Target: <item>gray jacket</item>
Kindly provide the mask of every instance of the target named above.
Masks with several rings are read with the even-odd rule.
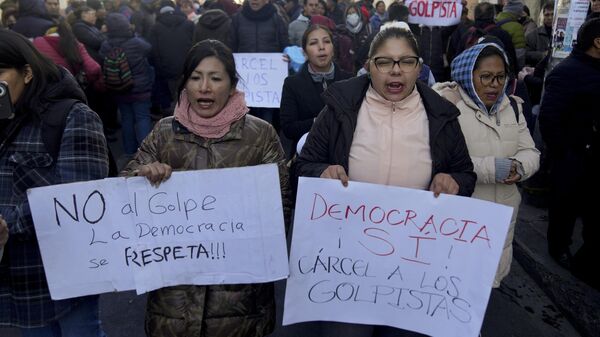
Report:
[[[526,64],[534,66],[538,63],[544,58],[545,54],[548,49],[550,45],[550,38],[548,35],[544,26],[541,26],[526,36]]]

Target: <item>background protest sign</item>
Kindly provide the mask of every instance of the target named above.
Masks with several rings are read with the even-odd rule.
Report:
[[[106,292],[135,289],[140,293],[171,285],[188,284],[204,285],[215,284],[260,283],[284,278],[289,274],[278,171],[275,164],[250,167],[212,170],[176,172],[156,189],[143,177],[109,179],[37,188],[27,191],[50,291],[54,300]]]
[[[280,108],[281,95],[284,81],[288,74],[288,64],[284,62],[282,53],[235,53],[234,56],[236,65],[236,69],[240,77],[237,87],[237,89],[244,92],[247,106],[252,107]]]
[[[435,336],[454,337],[475,337],[479,333],[512,213],[512,208],[480,200],[441,194],[437,199],[430,192],[395,187],[353,182],[345,189],[338,180],[300,178],[296,205],[290,264],[290,276],[287,283],[283,324],[318,320],[394,326]]]
[[[585,20],[589,6],[589,0],[559,0],[556,4],[554,11],[553,33],[552,40],[553,57],[561,59],[567,57],[571,52],[576,41],[578,30]]]
[[[462,10],[462,5],[460,1],[454,0],[406,0],[405,4],[409,10],[409,23],[420,24],[427,26],[449,26],[458,24],[460,21]]]

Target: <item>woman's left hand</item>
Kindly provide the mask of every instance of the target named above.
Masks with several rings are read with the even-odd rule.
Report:
[[[518,173],[517,172],[517,162],[513,159],[510,172],[508,177],[503,181],[505,185],[506,184],[509,185],[513,184],[517,182],[522,178],[520,174]]]
[[[439,173],[434,176],[429,190],[433,192],[436,199],[440,193],[455,195],[459,192],[459,186],[452,176],[448,174],[444,173]]]
[[[4,246],[8,240],[9,233],[7,224],[5,220],[3,219],[1,215],[0,216],[0,249],[4,247]]]

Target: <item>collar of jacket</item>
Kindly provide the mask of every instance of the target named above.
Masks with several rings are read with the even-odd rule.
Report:
[[[223,137],[216,139],[212,139],[200,137],[196,135],[191,132],[183,125],[173,118],[172,121],[172,125],[173,131],[175,135],[175,139],[188,142],[192,142],[202,146],[205,146],[209,144],[218,143],[224,142],[232,140],[238,140],[242,139],[243,128],[244,128],[246,118],[245,117],[231,124],[230,131],[226,133]]]
[[[569,56],[570,57],[580,62],[590,66],[594,68],[599,71],[600,71],[600,59],[595,58],[578,49],[574,48]]]
[[[371,81],[367,75],[361,76],[333,83],[323,94],[322,97],[327,106],[332,107],[335,112],[337,120],[341,123],[350,123],[353,131],[356,127],[359,110]],[[420,95],[427,114],[429,122],[430,140],[434,141],[438,133],[447,122],[458,117],[460,114],[459,110],[451,103],[440,96],[436,92],[421,81],[417,79],[416,87]]]
[[[269,3],[263,6],[260,10],[256,11],[252,10],[247,2],[242,6],[241,14],[251,21],[265,21],[271,18],[276,12],[276,10],[273,4]]]
[[[358,112],[365,96],[367,90],[370,84],[370,80],[367,75],[360,76],[334,83],[323,94],[323,98],[326,104],[334,107],[336,112],[336,118],[341,121],[349,117],[356,120]],[[417,79],[416,87],[422,98],[429,119],[444,120],[456,118],[459,114],[457,110],[449,109],[454,106],[421,81]]]

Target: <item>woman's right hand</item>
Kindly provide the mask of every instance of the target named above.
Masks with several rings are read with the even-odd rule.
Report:
[[[335,179],[339,179],[344,187],[347,187],[349,179],[344,167],[343,167],[339,165],[330,165],[321,173],[320,178]]]
[[[172,168],[167,164],[157,162],[152,163],[141,166],[133,172],[138,176],[143,176],[147,178],[153,186],[157,187],[163,182],[170,178],[172,172]]]
[[[3,219],[1,215],[0,216],[0,249],[2,249],[5,245],[8,239],[9,232],[8,231],[8,227],[6,221]]]

